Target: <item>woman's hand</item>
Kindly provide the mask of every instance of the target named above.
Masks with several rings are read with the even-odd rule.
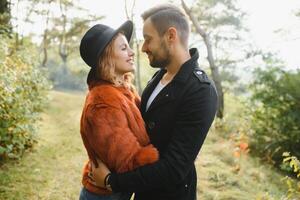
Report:
[[[108,188],[107,188],[104,182],[105,178],[110,172],[110,171],[107,167],[101,160],[97,159],[98,168],[92,161],[91,164],[91,173],[92,171],[91,178],[94,180],[95,184],[96,185],[100,187],[110,189]]]

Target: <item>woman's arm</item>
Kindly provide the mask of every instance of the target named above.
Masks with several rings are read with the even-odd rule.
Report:
[[[111,170],[118,172],[123,172],[131,170],[143,165],[153,163],[158,160],[159,155],[157,149],[150,144],[146,146],[141,146],[132,132],[129,127],[128,121],[123,110],[106,104],[97,104],[95,105],[90,105],[87,109],[87,121],[91,131],[86,134],[88,134],[87,139],[97,157],[103,161]]]

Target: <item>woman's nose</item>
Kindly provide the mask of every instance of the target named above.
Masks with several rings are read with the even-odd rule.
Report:
[[[135,53],[134,52],[130,47],[129,50],[129,54],[130,56],[134,56]]]

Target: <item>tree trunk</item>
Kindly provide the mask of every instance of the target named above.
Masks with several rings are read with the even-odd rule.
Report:
[[[44,58],[43,56],[42,66],[45,67],[46,67],[46,65],[48,58],[48,50],[47,52],[48,46],[48,32],[49,16],[49,10],[47,11],[46,20],[46,27],[44,31],[43,38],[43,50]]]
[[[142,91],[141,82],[140,67],[140,55],[139,48],[140,50],[139,43],[139,42],[136,38],[136,59],[137,57],[136,66],[136,83],[137,89],[139,94],[141,95]]]
[[[63,29],[59,37],[59,54],[63,62],[63,66],[67,66],[67,57],[66,42],[66,34],[67,18],[65,13],[66,9],[65,4],[64,6],[63,1],[60,1],[59,4],[61,13],[61,17],[63,21],[62,22],[62,27]]]
[[[136,30],[134,25],[133,33],[132,34],[132,38],[129,44],[132,49],[133,49],[135,42],[136,48],[136,52],[135,50],[136,56],[136,60],[137,58],[136,65],[135,78],[134,83],[136,87],[139,94],[143,93],[142,92],[141,82],[140,69],[140,60],[139,43],[136,34]],[[135,0],[134,0],[130,11],[130,16],[129,14],[127,6],[127,0],[125,0],[125,11],[127,18],[128,19],[132,21],[133,21],[133,10],[135,6]]]
[[[219,118],[223,118],[224,112],[224,95],[222,85],[222,83],[218,68],[215,64],[213,54],[212,47],[210,42],[209,35],[202,29],[200,25],[191,11],[187,6],[184,1],[185,0],[181,0],[182,5],[184,10],[191,20],[196,29],[197,33],[199,33],[203,39],[207,50],[207,60],[208,60],[212,75],[212,79],[214,80],[216,87],[216,88],[218,95],[218,106],[217,117]]]
[[[68,55],[66,41],[66,33],[67,19],[66,14],[64,12],[63,5],[61,1],[60,3],[60,9],[62,13],[62,14],[61,18],[63,19],[62,26],[63,26],[63,30],[60,36],[59,49],[59,54],[63,62],[64,66],[67,66],[67,59]]]
[[[42,66],[45,67],[46,67],[46,64],[48,59],[47,46],[48,48],[47,39],[47,35],[48,31],[47,28],[46,28],[43,35],[43,54],[44,54],[42,62]]]
[[[61,43],[60,42],[59,49],[59,54],[63,62],[64,66],[67,66],[67,58],[68,56],[65,49],[65,45],[64,45]]]

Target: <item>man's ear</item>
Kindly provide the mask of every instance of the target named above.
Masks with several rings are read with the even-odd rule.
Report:
[[[168,42],[172,42],[176,41],[178,37],[176,28],[172,27],[171,27],[167,30],[166,34],[167,38],[166,38]]]

